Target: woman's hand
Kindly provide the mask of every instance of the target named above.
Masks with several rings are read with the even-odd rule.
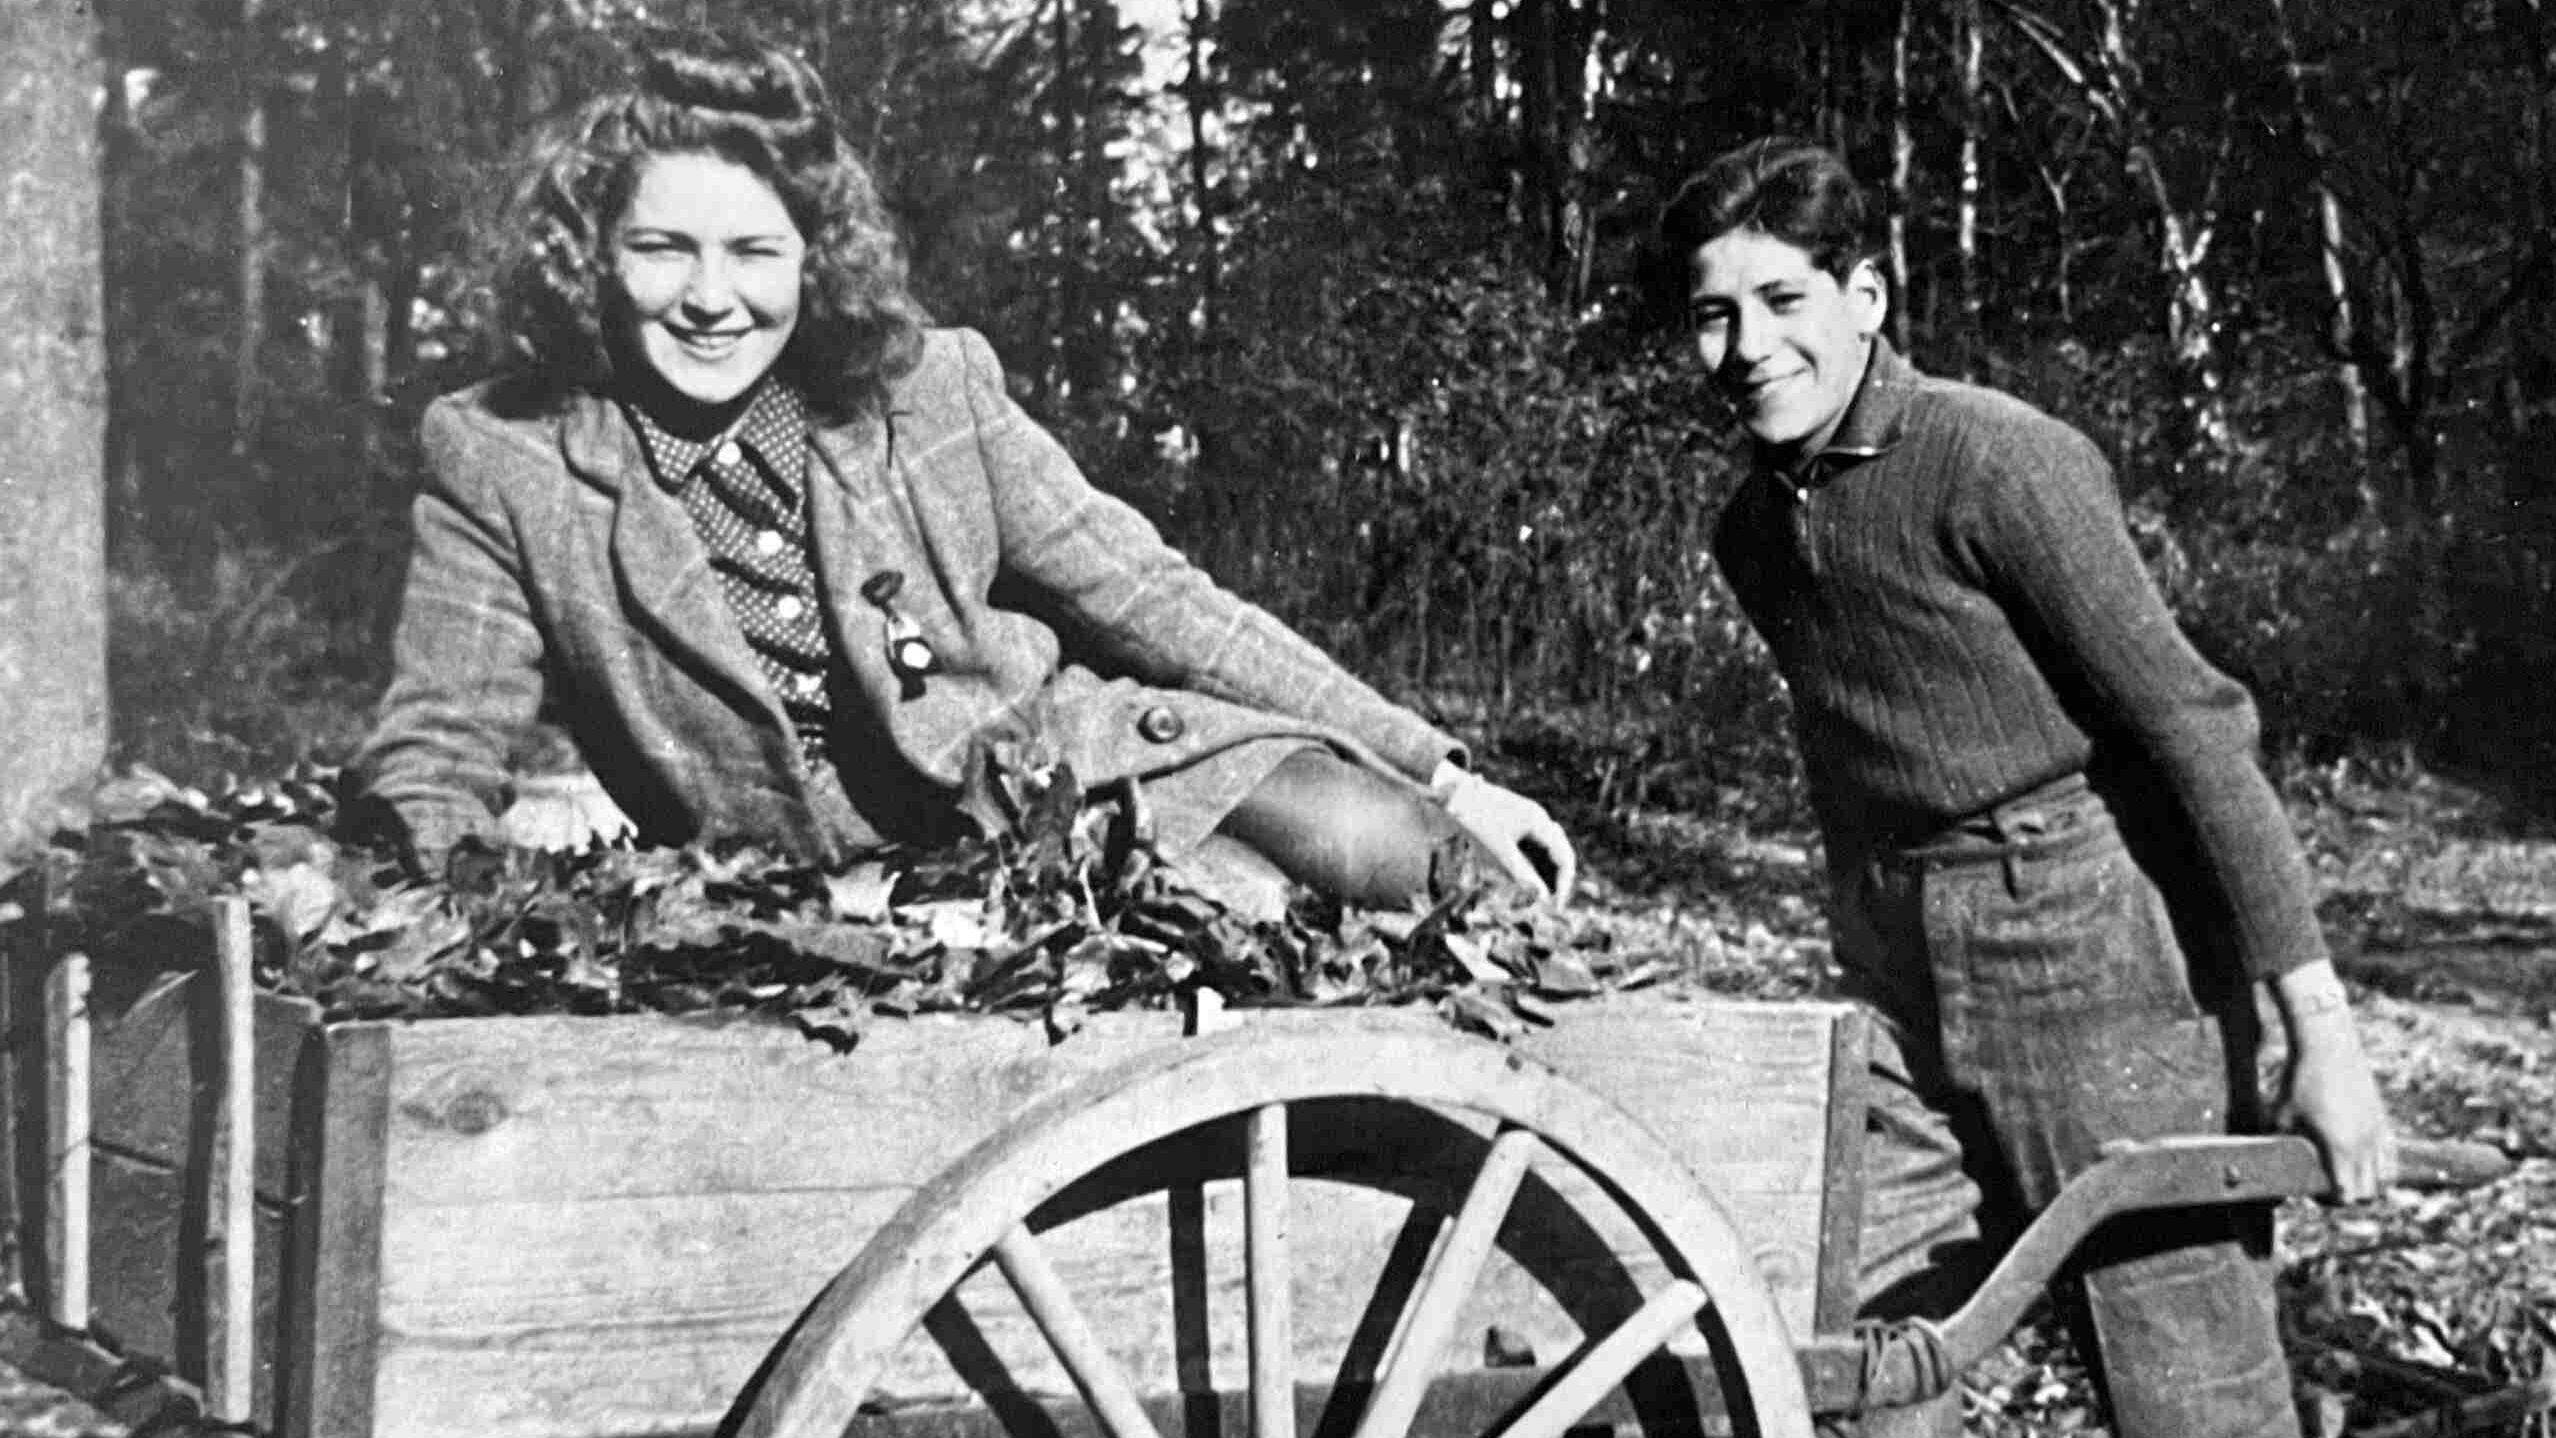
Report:
[[[1541,804],[1451,764],[1443,766],[1431,786],[1459,826],[1495,858],[1511,880],[1560,906],[1567,905],[1576,881],[1578,859],[1564,831]]]
[[[2350,1203],[2372,1199],[2396,1174],[2395,1144],[2387,1114],[2356,1032],[2345,993],[2329,962],[2320,961],[2280,975],[2273,987],[2287,1029],[2289,1054],[2277,1116],[2282,1125],[2303,1130],[2319,1144],[2339,1199]]]

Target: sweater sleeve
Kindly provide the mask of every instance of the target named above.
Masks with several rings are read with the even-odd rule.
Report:
[[[2048,420],[2044,431],[1976,458],[1972,471],[1983,479],[1964,528],[1975,537],[1975,559],[1989,588],[2055,673],[2056,687],[2089,703],[2089,721],[2110,738],[2136,746],[2175,802],[2233,921],[2235,950],[2248,974],[2261,981],[2326,956],[2304,857],[2258,758],[2259,723],[2245,688],[2210,665],[2186,639],[2132,543],[2109,466],[2090,440]]]
[[[1393,704],[1270,614],[1225,590],[1163,540],[1152,524],[1131,507],[1091,486],[1062,447],[1007,398],[998,361],[980,335],[962,332],[969,397],[993,490],[1004,572],[1032,590],[1081,637],[1150,682],[1187,688],[1268,712],[1325,724],[1357,738],[1411,779],[1426,781],[1442,760],[1464,756],[1462,743],[1405,708]]]

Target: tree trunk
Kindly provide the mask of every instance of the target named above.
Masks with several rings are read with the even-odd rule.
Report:
[[[2213,234],[2207,216],[2189,217],[2174,205],[2166,179],[2152,150],[2142,143],[2131,148],[2130,169],[2149,189],[2160,219],[2160,261],[2169,281],[2166,329],[2191,442],[2213,462],[2231,455],[2236,451],[2234,431],[2227,412],[2216,333],[2215,296],[2204,264]]]
[[[1587,0],[1586,23],[1577,30],[1572,54],[1575,98],[1564,144],[1566,171],[1563,187],[1564,299],[1575,313],[1588,299],[1594,275],[1597,215],[1592,198],[1601,185],[1597,147],[1599,111],[1607,96],[1609,77],[1604,63],[1606,36],[1605,0]]]
[[[2231,468],[2242,449],[2228,410],[2216,333],[2215,297],[2205,265],[2214,237],[2215,170],[2199,204],[2187,207],[2175,191],[2154,148],[2141,65],[2132,38],[2140,0],[2098,0],[2097,58],[2092,64],[2065,39],[2057,25],[2015,0],[1996,0],[2002,12],[2079,93],[2112,142],[2130,179],[2144,190],[2157,216],[2160,237],[2159,268],[2165,280],[2164,324],[2183,427],[2182,448],[2213,474]],[[2221,161],[2234,130],[2222,130]]]
[[[2547,173],[2556,160],[2551,151],[2551,103],[2556,103],[2556,65],[2550,59],[2545,0],[2500,0],[2497,25],[2509,35],[2523,82],[2520,153],[2516,167],[2521,235],[2544,235],[2556,218],[2556,177]],[[2516,499],[2535,499],[2550,493],[2556,481],[2536,459],[2545,446],[2544,430],[2556,397],[2556,307],[2545,285],[2533,285],[2518,317],[2510,382],[2509,440],[2518,459],[2505,467]]]
[[[235,81],[240,88],[239,153],[237,172],[238,228],[232,453],[246,455],[254,440],[259,414],[260,357],[266,334],[265,311],[266,299],[264,195],[267,131],[262,0],[241,0],[240,50]]]
[[[11,437],[0,471],[0,735],[0,856],[45,832],[50,797],[93,772],[105,757],[108,730],[105,648],[104,516],[105,358],[101,332],[102,287],[98,132],[92,97],[100,76],[91,6],[11,0],[0,11],[0,151],[0,226],[12,239],[0,249],[0,303],[16,320],[0,339],[0,430]]]
[[[1890,290],[1889,329],[1894,346],[1905,355],[1911,348],[1910,290],[1911,271],[1908,247],[1908,216],[1913,179],[1915,144],[1911,121],[1910,72],[1916,0],[1899,0],[1890,61],[1889,124],[1892,157],[1886,197],[1888,282]]]
[[[99,164],[102,297],[106,343],[104,350],[105,416],[104,482],[108,552],[122,553],[147,536],[140,426],[132,422],[139,411],[127,356],[131,337],[129,252],[131,234],[117,181],[132,172],[136,147],[121,6],[102,8],[100,36],[105,103],[99,122],[100,157]]]
[[[1072,327],[1067,337],[1068,385],[1072,392],[1096,397],[1113,391],[1119,376],[1108,270],[1112,175],[1111,138],[1118,131],[1113,70],[1122,29],[1115,0],[1083,0],[1088,7],[1080,17],[1081,76],[1077,88],[1081,106],[1079,159],[1074,172],[1075,195],[1070,206],[1074,239]]]
[[[1080,55],[1074,43],[1074,0],[1054,0],[1052,40],[1056,70],[1052,90],[1052,110],[1056,134],[1056,170],[1050,189],[1052,238],[1050,287],[1051,311],[1046,361],[1039,373],[1038,391],[1051,402],[1065,397],[1070,386],[1068,375],[1068,334],[1074,322],[1080,291],[1072,276],[1075,263],[1073,202],[1076,190],[1080,103],[1075,81]]]
[[[2052,283],[2057,316],[2063,327],[2074,328],[2073,259],[2079,244],[2075,236],[2074,211],[2068,188],[2074,171],[2074,162],[2063,162],[2057,155],[2033,157],[2034,174],[2051,206],[2055,241]]]
[[[1524,207],[1533,254],[1539,274],[1556,276],[1562,245],[1558,134],[1562,124],[1557,92],[1558,25],[1553,11],[1568,0],[1520,0],[1522,51],[1518,62],[1522,100],[1522,153],[1525,172]]]
[[[2335,358],[2335,380],[2343,398],[2346,431],[2356,456],[2366,455],[2368,443],[2368,401],[2357,368],[2349,358],[2354,317],[2345,258],[2342,209],[2331,183],[2331,148],[2310,95],[2307,76],[2286,0],[2269,0],[2294,108],[2293,122],[2303,151],[2308,157],[2318,225],[2321,271],[2327,294],[2327,330]],[[2361,486],[2361,500],[2366,509],[2375,499],[2365,480]]]
[[[1982,341],[1984,306],[1981,290],[1980,213],[1983,188],[1983,143],[1987,109],[1983,102],[1984,20],[1978,0],[1963,0],[1958,9],[1959,85],[1961,140],[1958,164],[1956,238],[1962,331],[1957,363],[1962,378],[1976,380],[1978,373],[1977,357]]]
[[[2405,448],[2407,518],[2440,514],[2444,497],[2440,492],[2437,435],[2430,415],[2435,391],[2434,349],[2437,315],[2418,223],[2410,212],[2400,206],[2397,228],[2395,285],[2401,314],[2391,357],[2395,390],[2401,406],[2399,429]]]
[[[1215,22],[1214,0],[1191,0],[1186,18],[1188,69],[1182,85],[1189,130],[1189,175],[1196,208],[1196,226],[1198,299],[1193,312],[1193,333],[1202,343],[1213,338],[1222,285],[1222,256],[1217,199],[1212,181],[1207,121],[1216,104],[1216,93],[1208,68],[1207,50]]]

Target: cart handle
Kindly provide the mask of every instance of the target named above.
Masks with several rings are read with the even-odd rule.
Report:
[[[2320,1154],[2311,1139],[2296,1137],[2187,1137],[2107,1144],[2104,1158],[2071,1181],[2028,1227],[1963,1307],[1940,1325],[1910,1325],[1907,1332],[1874,1334],[1904,1351],[1892,1362],[1882,1352],[1867,1356],[1865,1400],[1871,1406],[1892,1406],[1928,1398],[1929,1374],[1957,1375],[1988,1355],[2005,1338],[2078,1248],[2101,1225],[2127,1214],[2168,1209],[2328,1196],[2333,1189]],[[2496,1149],[2474,1142],[2406,1140],[2399,1145],[2399,1185],[2430,1189],[2477,1187],[2509,1173],[2512,1162]]]

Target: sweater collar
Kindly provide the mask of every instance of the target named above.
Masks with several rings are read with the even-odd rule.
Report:
[[[1876,333],[1866,370],[1843,417],[1825,445],[1788,466],[1764,465],[1800,489],[1810,487],[1855,464],[1880,456],[1895,446],[1902,436],[1908,405],[1922,375],[1894,349],[1887,338]]]

